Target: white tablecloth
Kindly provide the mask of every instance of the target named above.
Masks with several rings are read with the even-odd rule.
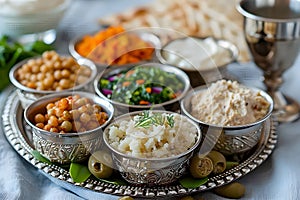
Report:
[[[266,160],[263,164],[254,171],[238,180],[245,185],[247,190],[244,199],[268,200],[291,200],[300,199],[300,172],[299,168],[300,162],[300,121],[292,123],[282,124],[278,127],[279,142],[271,157]],[[0,199],[68,199],[108,199],[115,200],[119,197],[89,191],[84,189],[78,189],[75,194],[55,184],[56,179],[50,179],[19,156],[13,149],[6,140],[4,134],[0,131]],[[129,8],[149,2],[148,0],[74,0],[64,19],[60,25],[58,31],[58,37],[55,45],[59,52],[68,53],[68,41],[78,35],[100,29],[97,20],[103,16],[119,12]],[[239,79],[248,84],[253,86],[262,87],[261,80],[261,73],[251,62],[244,64],[233,64],[229,66],[229,71]],[[281,89],[283,91],[300,102],[300,94],[299,89],[300,81],[299,77],[300,71],[300,59],[298,59],[293,67],[284,74],[285,81]],[[224,199],[210,192],[198,194],[207,200],[212,199]],[[0,97],[5,98],[5,90]],[[66,185],[65,188],[71,187],[70,185]],[[74,188],[68,188],[74,192]]]

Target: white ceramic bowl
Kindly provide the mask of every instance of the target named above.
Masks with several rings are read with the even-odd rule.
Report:
[[[42,40],[47,43],[51,43],[55,40],[56,36],[56,32],[55,30],[58,26],[65,13],[71,2],[71,0],[38,1],[34,0],[35,1],[15,1],[13,5],[11,1],[7,1],[6,3],[1,3],[0,14],[0,33],[17,39],[21,42],[29,42],[32,40]]]

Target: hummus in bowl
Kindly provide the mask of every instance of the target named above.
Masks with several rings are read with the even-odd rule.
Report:
[[[273,109],[273,100],[267,93],[259,89],[245,86],[235,81],[227,80],[219,80],[207,86],[201,86],[191,90],[181,102],[181,108],[182,112],[193,120],[197,122],[207,135],[215,145],[215,149],[226,155],[229,154],[244,152],[253,148],[259,140],[264,122],[270,117]]]

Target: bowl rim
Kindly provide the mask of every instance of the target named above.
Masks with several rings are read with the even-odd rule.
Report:
[[[221,128],[225,130],[234,130],[243,129],[258,125],[262,123],[268,119],[271,115],[274,108],[274,103],[272,97],[264,91],[258,88],[249,86],[242,84],[240,84],[241,86],[249,89],[256,92],[259,92],[270,104],[267,114],[262,118],[254,122],[242,125],[229,126],[225,126],[207,123],[202,121],[198,119],[188,112],[188,111],[185,106],[186,101],[196,94],[206,89],[210,86],[205,85],[203,86],[199,86],[189,91],[187,95],[182,99],[180,103],[180,107],[184,114],[186,115],[193,120],[201,125],[206,126],[208,126],[214,128]]]
[[[249,10],[245,9],[245,5],[251,3],[255,3],[255,1],[241,0],[242,1],[237,1],[236,8],[236,10],[245,18],[243,19],[248,18],[253,20],[269,22],[274,23],[287,23],[298,22],[300,21],[300,17],[296,18],[273,18],[265,17],[253,14]]]
[[[130,155],[123,153],[118,150],[114,148],[109,144],[108,145],[107,136],[110,127],[115,123],[124,119],[128,118],[132,118],[132,117],[141,113],[145,111],[142,110],[141,111],[137,111],[131,112],[121,115],[118,117],[114,118],[114,120],[110,122],[110,124],[104,129],[102,138],[104,142],[107,147],[111,152],[123,157],[125,157],[131,159],[143,161],[160,161],[158,162],[164,161],[168,161],[175,160],[181,157],[188,155],[189,153],[193,153],[196,148],[200,145],[202,138],[203,137],[202,132],[198,124],[192,120],[188,117],[178,113],[170,111],[162,110],[153,110],[150,112],[159,113],[164,113],[178,115],[182,118],[185,118],[188,122],[196,127],[197,131],[197,135],[195,139],[196,140],[192,147],[191,147],[186,151],[177,155],[171,156],[172,157],[152,158],[141,158]]]
[[[77,85],[74,87],[60,91],[52,90],[39,90],[30,88],[23,85],[16,79],[15,75],[16,71],[20,68],[31,59],[36,59],[41,58],[42,55],[38,55],[30,58],[25,59],[19,62],[12,67],[9,72],[9,78],[12,84],[19,89],[23,90],[24,91],[36,94],[51,94],[55,92],[64,92],[81,89],[83,87],[91,83],[97,75],[98,71],[95,64],[90,60],[85,58],[81,58],[77,60],[75,58],[75,62],[82,66],[82,65],[87,67],[91,70],[91,74],[89,78],[82,84]],[[67,57],[71,57],[72,56],[59,54],[61,56]]]
[[[81,91],[68,91],[66,92],[58,93],[46,95],[31,103],[26,107],[23,113],[23,116],[27,124],[31,126],[31,128],[38,130],[43,134],[50,137],[59,138],[63,139],[64,138],[71,138],[83,136],[88,135],[94,132],[99,130],[108,125],[113,118],[114,114],[114,109],[113,105],[109,102],[106,101],[95,94],[93,93]],[[48,131],[46,131],[35,126],[29,119],[28,115],[31,109],[33,109],[36,105],[49,103],[62,98],[65,97],[72,95],[75,95],[78,94],[82,97],[85,97],[93,100],[93,102],[101,106],[109,116],[106,122],[100,126],[94,129],[83,132],[61,133],[56,133]]]
[[[118,106],[129,108],[140,109],[148,109],[153,108],[153,109],[168,105],[176,102],[182,99],[190,89],[190,80],[187,74],[182,70],[173,66],[159,63],[152,63],[148,62],[148,63],[137,65],[131,65],[126,67],[110,68],[104,71],[97,76],[94,81],[94,88],[96,92],[100,97],[105,99],[115,105]],[[98,84],[101,78],[106,75],[113,74],[117,74],[113,72],[115,72],[119,73],[123,71],[129,70],[139,66],[146,67],[156,67],[161,69],[167,72],[173,73],[178,77],[182,77],[178,79],[184,83],[184,88],[181,94],[177,97],[171,100],[163,102],[164,103],[149,105],[132,105],[115,101],[109,98],[103,94],[98,86]]]
[[[154,49],[154,51],[151,59],[149,60],[145,60],[135,63],[130,63],[122,65],[99,63],[92,60],[95,64],[96,65],[102,68],[119,67],[123,67],[130,66],[134,64],[140,64],[145,63],[151,61],[153,61],[155,56],[157,55],[157,50],[161,48],[161,40],[160,40],[158,35],[149,31],[145,31],[137,29],[133,29],[129,30],[125,30],[125,33],[128,32],[139,35],[143,36],[148,39],[148,40],[142,39],[147,42],[150,42]],[[106,29],[102,29],[88,33],[82,34],[75,37],[69,42],[68,47],[69,53],[76,59],[85,58],[89,59],[88,57],[85,57],[79,54],[75,48],[78,42],[82,41],[82,38],[87,35],[93,35],[100,31],[104,30]],[[109,39],[121,34],[123,33],[119,33],[115,35],[108,38]],[[150,39],[147,38],[152,38]]]
[[[176,65],[177,64],[171,64],[173,65],[185,71],[190,72],[204,72],[202,73],[213,71],[213,70],[225,68],[228,64],[235,62],[238,60],[239,52],[239,50],[237,46],[231,42],[227,40],[223,39],[221,39],[211,36],[204,37],[196,36],[185,36],[187,37],[182,37],[174,39],[169,41],[161,47],[161,49],[156,51],[157,57],[160,62],[164,64],[170,64],[164,57],[162,51],[164,51],[165,47],[166,47],[170,44],[175,41],[182,40],[189,38],[190,38],[196,41],[197,40],[204,40],[208,38],[212,38],[217,44],[218,45],[225,49],[229,51],[231,56],[230,59],[230,61],[219,66],[216,65],[216,67],[209,69],[195,69],[197,68],[190,69],[181,67]],[[189,63],[191,63],[190,62],[181,56],[177,55],[182,59]],[[177,54],[175,51],[174,54]]]

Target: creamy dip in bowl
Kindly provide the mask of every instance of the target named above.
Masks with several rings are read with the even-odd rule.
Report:
[[[228,80],[220,80],[207,86],[201,86],[191,90],[181,102],[180,106],[183,113],[199,124],[211,143],[213,143],[215,149],[226,155],[245,152],[253,148],[258,143],[264,124],[270,117],[273,109],[273,100],[267,93],[259,89],[245,86],[233,81]]]

